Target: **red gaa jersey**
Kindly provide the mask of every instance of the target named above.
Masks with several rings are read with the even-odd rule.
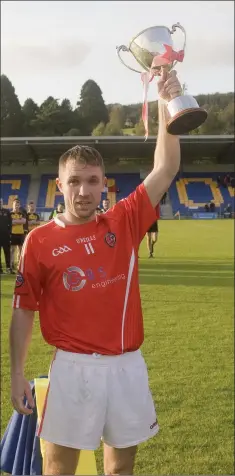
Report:
[[[120,201],[104,214],[97,215],[96,220],[80,225],[65,225],[58,217],[46,224],[30,232],[24,243],[15,288],[12,307],[38,311],[42,334],[47,343],[65,351],[84,353],[97,353],[109,355],[116,355],[124,352],[137,350],[143,342],[143,323],[139,288],[138,265],[138,248],[146,232],[156,218],[156,210],[152,206],[144,185],[142,184],[128,197]]]

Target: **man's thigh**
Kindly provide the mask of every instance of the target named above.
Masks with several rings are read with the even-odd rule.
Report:
[[[104,444],[104,469],[105,475],[132,475],[134,471],[135,458],[137,450],[137,446],[126,448],[114,448]]]
[[[106,374],[105,370],[101,365],[97,368],[91,364],[84,364],[79,360],[84,357],[66,352],[58,351],[51,367],[50,376],[50,381],[47,394],[45,401],[43,415],[39,428],[38,435],[44,440],[55,444],[60,447],[65,447],[83,450],[94,450],[99,447],[103,429],[105,423],[106,403]],[[89,356],[89,361],[93,359],[96,360],[93,356]]]
[[[102,438],[104,443],[111,447],[119,449],[127,449],[147,440],[155,435],[159,429],[153,399],[149,387],[147,367],[140,352],[136,352],[128,354],[123,354],[122,365],[112,372],[109,377],[108,398],[108,403],[106,415],[106,420]]]
[[[80,451],[76,449],[71,448],[62,446],[49,442],[45,442],[45,454],[43,464],[43,475],[74,475],[78,464]]]

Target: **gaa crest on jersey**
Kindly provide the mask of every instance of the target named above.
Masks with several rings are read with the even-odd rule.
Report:
[[[18,270],[16,277],[15,287],[17,288],[21,287],[24,283],[24,278],[22,274],[22,272],[21,274]]]
[[[105,241],[107,244],[109,246],[113,248],[115,246],[116,242],[116,235],[114,233],[110,232],[108,232],[105,237]]]

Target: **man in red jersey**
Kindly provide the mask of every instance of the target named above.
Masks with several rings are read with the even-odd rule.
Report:
[[[178,137],[167,134],[166,127],[169,116],[165,102],[159,100],[159,128],[153,170],[144,181],[134,192],[103,214],[96,215],[105,181],[103,160],[97,151],[89,147],[76,146],[63,154],[59,161],[58,187],[64,196],[65,212],[48,223],[30,232],[24,244],[13,297],[13,313],[10,331],[11,365],[11,396],[14,409],[23,414],[29,414],[33,411],[22,404],[25,395],[32,409],[34,405],[29,384],[24,376],[24,367],[32,332],[34,311],[39,311],[41,330],[45,341],[57,349],[50,369],[50,382],[38,435],[46,441],[46,455],[44,463],[44,474],[56,475],[75,474],[80,449],[96,450],[102,437],[104,444],[104,474],[132,475],[137,445],[155,435],[159,428],[152,398],[149,388],[146,365],[139,349],[143,341],[143,322],[138,280],[138,247],[156,216],[156,207],[178,171],[180,163],[180,147]],[[181,87],[174,71],[168,74],[163,71],[158,83],[159,96],[167,101],[180,95]]]

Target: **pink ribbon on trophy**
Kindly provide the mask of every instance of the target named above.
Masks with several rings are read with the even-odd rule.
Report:
[[[145,130],[145,140],[147,140],[148,136],[148,103],[147,98],[149,86],[149,84],[152,80],[154,76],[150,73],[149,72],[145,72],[141,74],[141,78],[143,83],[143,98],[142,115],[142,119],[144,124]]]
[[[166,52],[161,55],[156,55],[153,59],[152,63],[151,68],[157,67],[172,63],[174,61],[182,62],[184,58],[184,50],[181,50],[177,52],[173,50],[171,46],[164,44],[163,47],[164,45]]]

